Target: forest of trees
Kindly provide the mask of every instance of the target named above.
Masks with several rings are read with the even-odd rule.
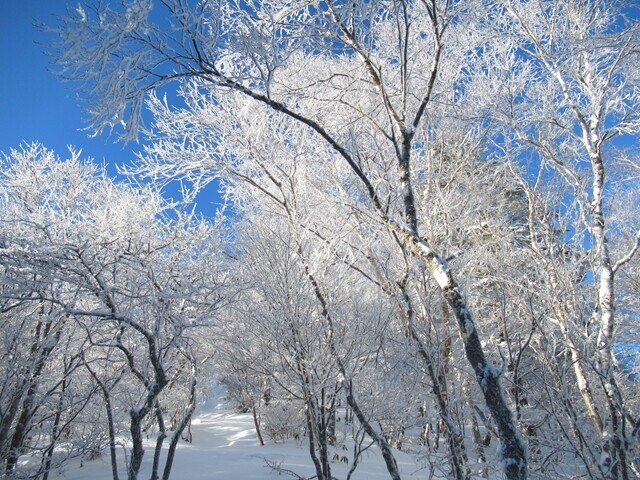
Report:
[[[370,443],[380,451],[391,479],[401,479],[394,455],[399,450],[422,456],[428,466],[425,478],[590,479],[627,480],[640,477],[640,159],[640,12],[624,0],[127,0],[80,4],[47,30],[55,72],[80,92],[94,135],[107,131],[125,141],[140,140],[137,159],[122,167],[123,180],[113,180],[102,167],[71,149],[63,159],[37,142],[6,153],[0,161],[0,477],[43,479],[71,457],[109,456],[114,478],[138,479],[143,455],[154,456],[152,479],[169,478],[177,443],[186,437],[197,402],[217,380],[225,384],[234,406],[253,415],[260,443],[304,437],[318,480],[332,480],[330,446],[349,444],[352,472]],[[194,206],[202,190],[218,188],[226,207],[213,212]],[[164,188],[179,184],[180,199],[168,199]],[[143,439],[157,438],[155,450],[145,452]],[[166,462],[159,454],[164,443],[170,447]]]

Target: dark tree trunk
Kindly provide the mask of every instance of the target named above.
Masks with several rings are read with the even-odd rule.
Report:
[[[175,430],[170,442],[168,450],[167,457],[163,473],[162,480],[169,480],[169,478],[175,456],[175,453],[178,442],[181,437],[184,430],[190,423],[191,419],[196,407],[197,368],[195,360],[191,355],[184,352],[187,356],[191,364],[191,373],[190,396],[189,403],[185,410],[185,414]]]

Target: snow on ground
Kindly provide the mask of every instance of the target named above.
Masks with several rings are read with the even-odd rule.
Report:
[[[201,415],[192,422],[193,443],[181,442],[178,448],[171,476],[172,480],[200,480],[233,479],[260,480],[290,478],[296,478],[283,473],[279,474],[267,465],[265,459],[285,469],[290,470],[303,477],[311,477],[315,474],[309,454],[306,439],[296,440],[292,439],[284,443],[269,443],[264,446],[260,446],[256,436],[251,415],[222,410]],[[70,480],[111,480],[111,473],[108,452],[104,452],[103,458],[96,460],[84,460],[81,467],[79,461],[70,464],[65,471],[52,478]],[[384,479],[389,478],[382,459],[376,450],[372,449],[365,453],[362,462],[352,476],[353,479]],[[405,477],[410,478],[424,478],[424,471],[420,471],[413,457],[399,454],[398,459]],[[147,442],[141,478],[148,478],[152,459],[153,439]],[[349,466],[337,460],[332,466],[333,475],[339,478],[346,478]],[[350,453],[337,446],[334,451],[340,456],[350,456]],[[124,466],[119,471],[121,478],[127,478]]]
[[[305,478],[315,477],[315,471],[308,452],[307,438],[290,439],[282,443],[274,443],[265,436],[265,446],[260,446],[255,431],[251,414],[238,414],[221,404],[208,404],[197,413],[192,423],[193,444],[182,441],[178,446],[171,476],[171,480],[213,480],[224,479],[257,480],[297,478],[284,472],[278,472],[268,466],[267,461]],[[100,459],[71,462],[64,471],[52,476],[55,480],[108,480],[112,478],[108,450]],[[364,453],[360,464],[351,478],[355,480],[379,480],[390,478],[378,449],[372,448]],[[403,478],[424,478],[428,476],[414,456],[396,452],[396,458],[400,466]],[[147,440],[140,479],[148,479],[152,461],[154,439]],[[332,473],[336,478],[345,479],[351,465],[336,460],[332,465]],[[330,455],[347,456],[351,462],[351,452],[336,445]],[[119,473],[121,479],[126,478],[126,470],[122,463]]]
[[[309,456],[306,438],[299,440],[291,439],[283,443],[274,444],[265,438],[266,446],[260,446],[256,436],[251,414],[240,414],[225,410],[200,414],[192,423],[193,443],[181,442],[177,450],[171,477],[172,480],[210,480],[225,479],[258,480],[296,478],[285,473],[280,473],[267,466],[265,459],[308,479],[316,474]],[[72,463],[62,474],[52,477],[60,480],[108,480],[112,478],[108,454],[106,450],[101,459],[82,462],[82,468],[79,461]],[[382,457],[372,448],[367,452],[353,475],[352,479],[389,479]],[[414,457],[399,453],[397,458],[403,472],[403,478],[424,478],[425,474],[416,464]],[[147,443],[140,479],[148,478],[152,460],[153,439]],[[332,464],[332,474],[338,478],[346,478],[350,465],[337,461]],[[338,455],[351,457],[350,452],[336,446],[335,451]],[[125,468],[121,465],[120,478],[126,478]]]

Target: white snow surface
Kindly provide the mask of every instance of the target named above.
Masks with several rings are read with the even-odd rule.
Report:
[[[224,479],[257,480],[297,478],[293,475],[283,472],[279,472],[268,466],[266,460],[305,478],[315,477],[315,471],[308,452],[308,441],[306,437],[275,443],[265,435],[265,446],[260,446],[256,434],[251,413],[238,414],[223,404],[214,404],[210,401],[197,412],[192,423],[193,444],[181,441],[177,449],[170,480],[211,480]],[[109,453],[106,449],[98,460],[77,459],[67,464],[63,472],[54,472],[50,478],[58,480],[112,480]],[[364,453],[356,470],[352,475],[352,479],[380,480],[389,478],[383,459],[374,446]],[[403,478],[425,478],[425,471],[416,456],[394,451]],[[332,463],[332,475],[339,479],[346,479],[352,460],[351,446],[337,446],[331,448],[331,456],[349,457],[349,465],[337,460]],[[139,479],[148,479],[151,469],[155,436],[145,441],[145,453]],[[118,447],[120,480],[128,478],[123,459],[123,448]],[[169,441],[165,440],[164,455]],[[165,464],[162,457],[161,468]]]

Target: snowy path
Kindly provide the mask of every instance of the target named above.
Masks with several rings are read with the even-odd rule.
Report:
[[[284,443],[275,444],[271,443],[261,447],[256,436],[251,415],[222,410],[197,415],[192,424],[193,443],[181,442],[176,453],[171,480],[216,480],[221,479],[258,480],[296,478],[285,474],[280,474],[267,466],[265,458],[301,476],[314,477],[314,469],[309,457],[306,443],[291,439]],[[68,466],[67,470],[58,475],[52,476],[57,480],[110,480],[111,476],[108,452],[105,452],[101,459],[83,462],[83,466],[78,462]],[[355,480],[380,480],[389,478],[383,463],[373,448],[351,478]],[[403,478],[425,478],[425,472],[417,467],[413,457],[399,453],[398,460],[404,473]],[[143,470],[139,478],[146,479],[151,466],[153,442],[149,440],[143,463]],[[339,461],[332,465],[333,475],[337,478],[346,479],[349,466]],[[335,453],[348,456],[349,452],[338,447]],[[119,471],[121,479],[126,478],[126,472],[123,465]]]

